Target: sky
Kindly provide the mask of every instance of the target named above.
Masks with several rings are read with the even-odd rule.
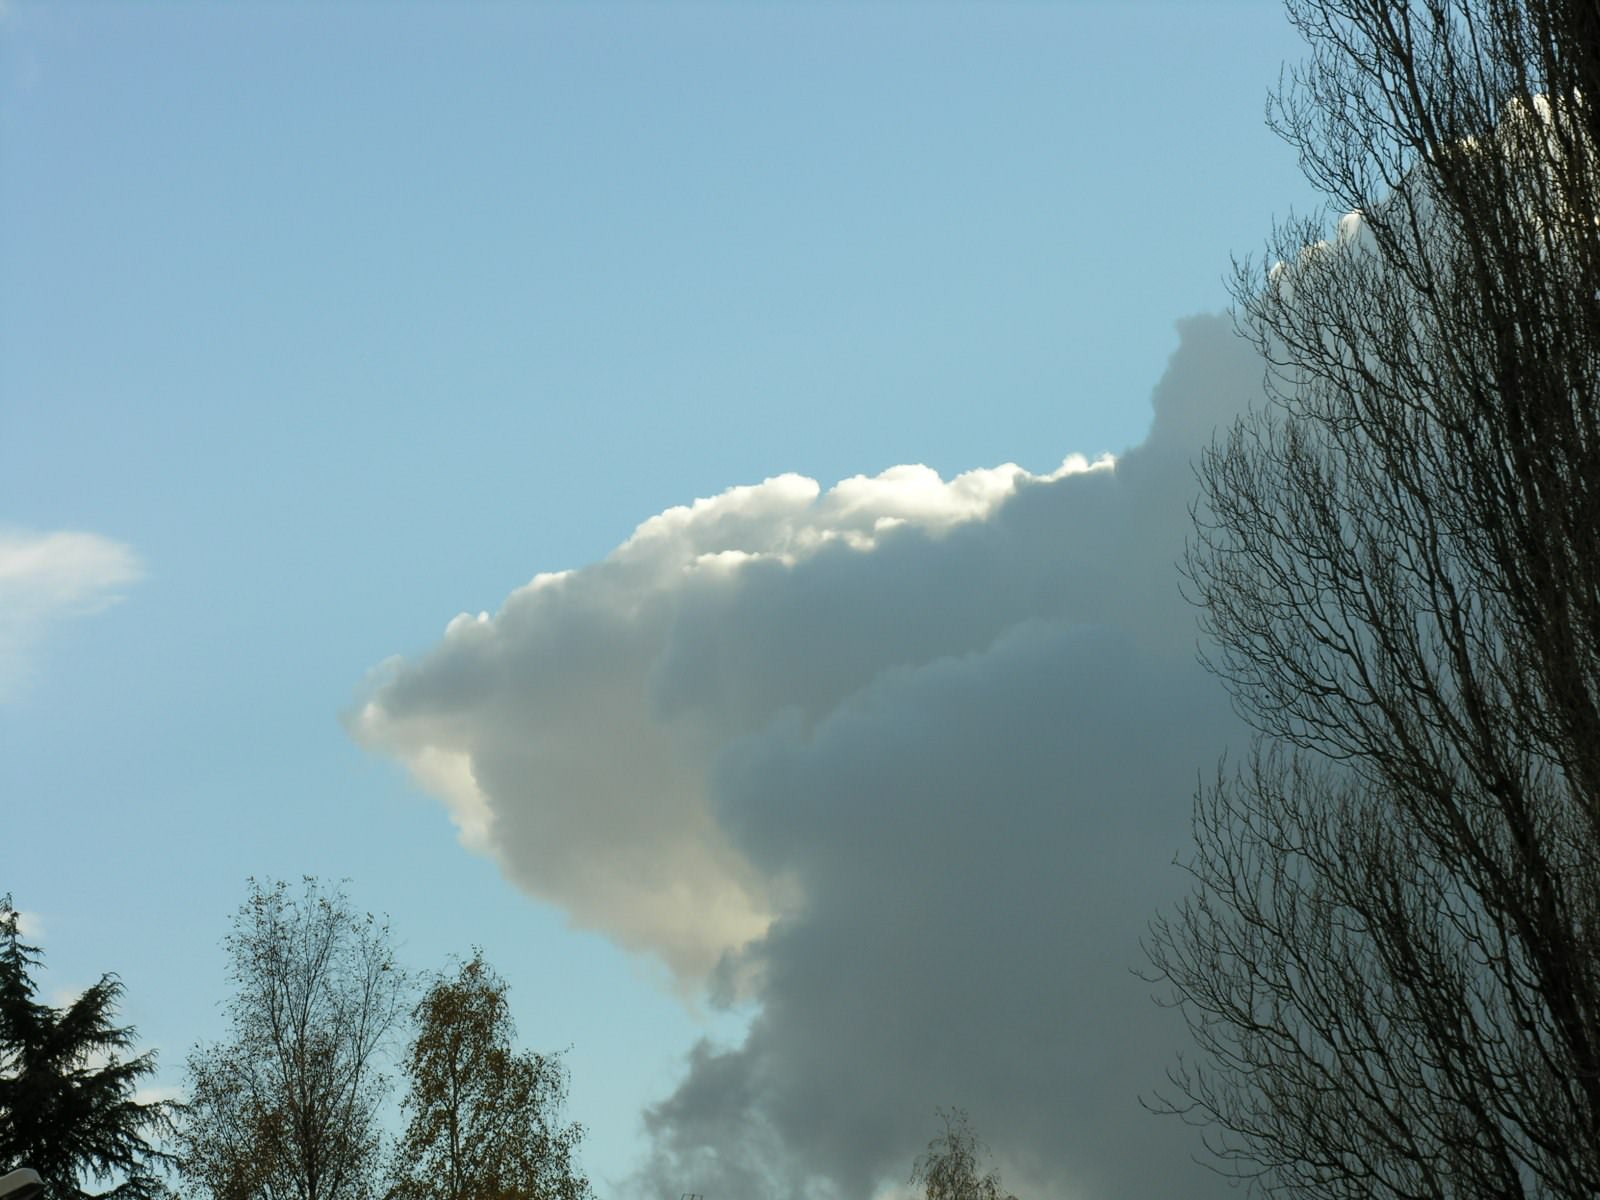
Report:
[[[1195,665],[1195,619],[1177,590],[1196,451],[1259,394],[1260,367],[1225,316],[1232,259],[1258,252],[1276,220],[1316,204],[1262,108],[1298,41],[1270,0],[1207,3],[51,4],[0,5],[0,876],[45,952],[47,994],[62,1000],[109,970],[170,1091],[191,1045],[224,1034],[225,933],[251,878],[344,880],[355,905],[389,915],[402,960],[426,973],[479,946],[507,980],[523,1044],[566,1053],[586,1168],[603,1197],[893,1197],[948,1106],[965,1107],[1019,1195],[1219,1195],[1183,1125],[1141,1111],[1185,1037],[1135,974],[1145,922],[1178,892],[1191,789],[1239,734],[1220,688]]]

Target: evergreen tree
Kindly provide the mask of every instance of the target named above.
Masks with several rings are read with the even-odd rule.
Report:
[[[165,1194],[156,1172],[168,1159],[151,1141],[169,1128],[169,1103],[135,1100],[138,1083],[156,1071],[155,1053],[129,1055],[137,1037],[133,1027],[115,1025],[115,1012],[124,988],[114,975],[106,974],[63,1010],[38,1002],[32,975],[41,960],[38,948],[21,941],[20,916],[8,895],[0,899],[0,1174],[25,1165],[41,1173],[49,1200],[83,1200],[94,1195],[130,1200],[152,1200]],[[84,1188],[86,1180],[114,1185],[97,1194]]]

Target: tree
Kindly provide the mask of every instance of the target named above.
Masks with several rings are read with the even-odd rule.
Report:
[[[1262,277],[1241,274],[1241,321],[1268,361],[1269,407],[1243,420],[1201,459],[1202,500],[1186,570],[1212,646],[1208,660],[1259,735],[1248,761],[1200,792],[1190,901],[1154,923],[1149,948],[1201,1050],[1174,1070],[1167,1106],[1206,1126],[1219,1169],[1253,1178],[1265,1189],[1310,1197],[1592,1197],[1600,1192],[1600,219],[1600,11],[1592,0],[1290,0],[1290,15],[1312,46],[1309,64],[1289,76],[1273,115],[1314,181],[1348,215],[1331,245],[1300,222],[1280,231],[1276,265]]]
[[[923,1187],[926,1200],[1017,1200],[1002,1189],[998,1168],[980,1175],[981,1159],[987,1155],[987,1149],[970,1128],[967,1115],[961,1108],[938,1111],[946,1129],[930,1142],[927,1152],[915,1162],[910,1181],[913,1187]]]
[[[233,931],[225,940],[235,992],[229,1006],[232,1040],[195,1049],[187,1062],[191,1098],[179,1138],[179,1168],[186,1180],[216,1200],[361,1200],[375,1193],[381,1160],[377,1109],[385,1093],[377,1058],[406,1009],[405,977],[393,961],[388,924],[352,908],[342,888],[326,890],[308,876],[298,896],[284,882],[250,883],[250,894],[233,919]]]
[[[581,1125],[560,1123],[568,1083],[558,1057],[512,1051],[513,1025],[507,1002],[508,987],[477,951],[452,979],[438,979],[414,1010],[416,1034],[403,1069],[410,1087],[403,1103],[412,1116],[395,1152],[392,1195],[402,1200],[585,1200],[592,1192],[572,1161],[583,1132]]]
[[[137,1042],[135,1028],[115,1024],[115,1012],[124,988],[115,976],[107,973],[63,1010],[37,1002],[32,973],[41,961],[38,947],[23,943],[19,915],[9,895],[0,899],[0,1174],[25,1165],[41,1173],[49,1195],[79,1200],[95,1195],[142,1200],[164,1195],[156,1170],[168,1159],[154,1144],[170,1127],[170,1104],[136,1099],[139,1084],[157,1070],[155,1053],[127,1055]],[[100,1194],[85,1190],[84,1180],[119,1181]]]

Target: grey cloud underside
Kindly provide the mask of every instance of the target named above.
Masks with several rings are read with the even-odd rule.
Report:
[[[720,1166],[760,1140],[740,1131],[752,1124],[771,1123],[796,1163],[825,1164],[840,1196],[867,1196],[884,1173],[905,1173],[913,1152],[934,1132],[934,1104],[965,1105],[997,1150],[1060,1190],[1073,1183],[1086,1195],[1121,1196],[1197,1183],[1180,1130],[1156,1128],[1135,1099],[1157,1081],[1177,1040],[1169,1019],[1149,1002],[1149,986],[1131,974],[1143,925],[1156,901],[1172,893],[1170,859],[1182,843],[1195,766],[1212,758],[1228,731],[1212,680],[1142,652],[1120,634],[1033,622],[1010,631],[986,652],[895,674],[876,683],[809,734],[793,721],[738,748],[718,778],[718,806],[761,868],[796,872],[808,900],[741,957],[760,968],[762,1010],[744,1046],[718,1056],[704,1049],[685,1085],[651,1114],[651,1128],[674,1163],[653,1173],[701,1182],[707,1166],[699,1147],[717,1146]],[[780,1175],[757,1189],[718,1187],[718,1194],[799,1194],[803,1179]],[[757,1175],[769,1166],[764,1155],[738,1166]]]
[[[1193,784],[1238,732],[1220,687],[1194,664],[1195,619],[1179,595],[1176,567],[1188,525],[1195,451],[1259,389],[1260,363],[1220,317],[1183,322],[1180,346],[1158,388],[1151,436],[1110,469],[1017,479],[963,519],[876,520],[908,493],[895,480],[848,514],[841,491],[810,499],[775,487],[675,518],[673,537],[640,535],[602,564],[516,595],[493,620],[458,629],[426,660],[392,668],[353,727],[361,738],[419,765],[435,754],[470,764],[470,802],[484,809],[481,844],[516,881],[629,947],[659,956],[688,984],[755,1002],[758,1013],[743,1045],[696,1048],[680,1087],[645,1115],[657,1152],[639,1177],[641,1191],[695,1191],[711,1196],[866,1196],[898,1180],[936,1129],[935,1105],[963,1105],[1008,1167],[1008,1183],[1070,1197],[1207,1196],[1222,1186],[1193,1162],[1194,1132],[1138,1108],[1181,1043],[1181,1030],[1134,974],[1144,923],[1184,882],[1170,862],[1186,841]],[[806,520],[848,533],[814,545],[794,531]]]

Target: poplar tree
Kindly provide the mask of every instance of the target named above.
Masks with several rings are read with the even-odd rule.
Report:
[[[1263,273],[1242,275],[1238,315],[1268,363],[1268,403],[1223,435],[1199,464],[1203,494],[1187,568],[1209,640],[1208,660],[1259,735],[1250,756],[1198,797],[1192,898],[1155,924],[1149,950],[1199,1045],[1176,1069],[1164,1104],[1205,1128],[1219,1169],[1292,1197],[1431,1199],[1600,1196],[1600,6],[1592,0],[1290,0],[1289,13],[1311,45],[1310,60],[1289,75],[1273,117],[1342,218],[1336,237],[1310,222],[1285,226]]]

